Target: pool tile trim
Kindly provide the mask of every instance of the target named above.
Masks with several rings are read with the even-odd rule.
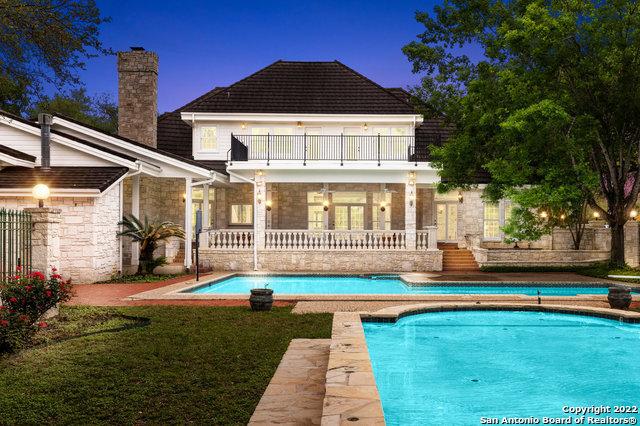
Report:
[[[383,410],[372,367],[363,327],[363,322],[375,322],[394,323],[404,317],[417,314],[454,311],[525,311],[561,313],[603,318],[629,323],[640,324],[640,312],[568,305],[554,305],[548,304],[532,305],[517,303],[430,303],[388,307],[371,313],[336,312],[333,319],[332,336],[326,380],[326,390],[321,425],[328,426],[347,424],[385,424]]]

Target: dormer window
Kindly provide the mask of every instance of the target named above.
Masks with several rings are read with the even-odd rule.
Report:
[[[214,152],[218,150],[217,131],[217,127],[202,127],[200,131],[200,142],[201,150],[204,151]]]

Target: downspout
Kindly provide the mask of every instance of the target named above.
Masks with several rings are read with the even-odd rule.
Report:
[[[257,232],[256,227],[258,217],[257,216],[257,183],[253,180],[247,178],[232,172],[228,171],[229,175],[234,177],[242,181],[253,184],[253,195],[254,199],[253,210],[253,228],[254,236],[253,251],[254,271],[258,271],[258,261],[257,244],[255,243],[256,237]]]

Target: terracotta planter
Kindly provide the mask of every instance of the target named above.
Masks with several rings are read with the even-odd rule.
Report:
[[[271,310],[273,302],[273,290],[265,288],[259,288],[257,289],[252,289],[249,301],[250,301],[251,309],[254,311],[267,311]]]
[[[631,288],[627,287],[620,286],[618,287],[609,287],[608,298],[609,303],[612,309],[628,309],[631,303],[632,299],[631,292]]]

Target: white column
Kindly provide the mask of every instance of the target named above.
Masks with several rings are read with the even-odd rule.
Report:
[[[192,218],[192,187],[191,189],[192,179],[190,176],[185,179],[185,218],[184,222],[185,238],[184,263],[185,267],[190,269],[192,266]]]
[[[135,217],[141,220],[140,215],[140,175],[136,175],[132,177],[132,191],[131,210],[131,214]],[[131,249],[131,264],[135,266],[139,265],[139,243],[133,241]]]
[[[209,206],[209,185],[204,183],[203,188],[202,218],[203,226],[202,224],[203,228],[204,229],[209,227],[209,219],[210,215]]]
[[[407,250],[416,250],[416,185],[415,172],[410,172],[405,185],[405,222],[406,244]]]
[[[124,207],[124,180],[121,180],[119,184],[119,217],[121,221],[123,219]],[[124,274],[123,263],[123,248],[124,240],[120,239],[118,244],[119,256],[119,265],[118,269],[120,274]],[[119,225],[119,232],[121,232],[123,227]]]
[[[266,183],[264,174],[260,175],[256,172],[255,176],[254,195],[254,242],[257,250],[262,250],[265,246],[266,214],[266,201],[267,197],[266,188]]]
[[[50,275],[52,266],[60,270],[60,224],[62,220],[61,210],[57,208],[47,207],[42,208],[25,208],[24,211],[31,214],[32,226],[32,251],[31,266],[34,271],[40,271],[48,277]],[[69,271],[60,271],[61,274],[68,276]]]

